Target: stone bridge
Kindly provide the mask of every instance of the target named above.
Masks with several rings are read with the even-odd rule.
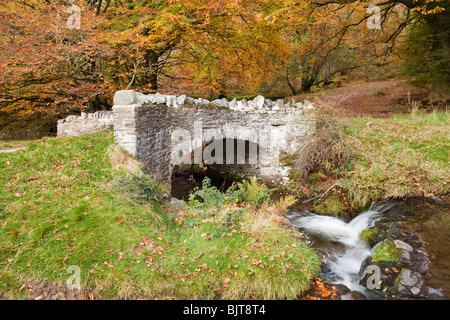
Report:
[[[176,172],[189,169],[194,165],[200,166],[205,165],[233,177],[245,177],[256,176],[263,181],[271,182],[286,176],[286,170],[279,162],[280,152],[294,152],[299,146],[299,137],[308,135],[314,127],[314,111],[310,102],[296,103],[293,99],[286,103],[280,99],[275,102],[260,96],[252,100],[231,100],[223,99],[211,101],[183,96],[178,96],[156,94],[146,95],[131,90],[117,91],[114,98],[113,118],[115,142],[142,164],[145,172],[151,175],[154,179],[170,188],[172,175]]]

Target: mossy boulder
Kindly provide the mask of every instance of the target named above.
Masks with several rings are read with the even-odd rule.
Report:
[[[314,207],[314,211],[318,214],[323,215],[328,214],[326,215],[331,215],[338,216],[344,214],[347,210],[347,209],[337,196],[333,196],[323,200],[322,202]]]

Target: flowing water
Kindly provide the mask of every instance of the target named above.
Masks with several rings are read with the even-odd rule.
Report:
[[[342,284],[351,290],[369,299],[382,298],[376,292],[360,285],[361,275],[361,267],[367,258],[373,254],[373,249],[365,242],[359,240],[360,233],[365,229],[373,227],[379,221],[403,221],[413,232],[408,231],[408,237],[418,239],[409,241],[413,244],[417,242],[421,249],[426,250],[427,261],[431,276],[428,280],[428,299],[442,299],[450,296],[450,260],[448,254],[449,238],[449,207],[430,203],[424,200],[410,199],[410,200],[381,203],[374,203],[369,210],[360,214],[352,220],[348,221],[335,217],[317,215],[304,208],[292,207],[286,216],[288,221],[305,235],[306,240],[322,259],[323,263],[321,274],[322,278],[332,284]]]
[[[317,241],[322,248],[316,248],[319,252],[326,245],[325,268],[325,278],[332,283],[342,283],[351,290],[360,292],[364,294],[366,292],[365,288],[359,285],[361,265],[367,257],[371,255],[372,250],[366,243],[359,240],[360,233],[365,229],[372,227],[379,217],[387,210],[396,204],[390,204],[383,206],[373,206],[368,211],[361,214],[352,220],[348,222],[336,217],[318,215],[308,211],[298,212],[294,211],[287,215],[287,219],[291,222],[292,226],[303,231]],[[327,244],[319,240],[324,240],[332,243]]]

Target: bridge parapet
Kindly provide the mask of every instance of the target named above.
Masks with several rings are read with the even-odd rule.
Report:
[[[275,101],[267,99],[260,95],[251,100],[244,99],[238,100],[236,98],[231,101],[225,98],[210,101],[206,99],[188,97],[185,95],[178,96],[173,95],[151,94],[147,95],[130,90],[124,90],[116,92],[114,99],[114,105],[121,105],[146,104],[148,103],[165,105],[174,108],[183,108],[220,109],[226,109],[248,113],[273,113],[281,111],[291,111],[300,109],[307,110],[314,109],[313,105],[307,100],[303,102],[296,102],[294,98],[285,103],[283,99],[279,99]]]

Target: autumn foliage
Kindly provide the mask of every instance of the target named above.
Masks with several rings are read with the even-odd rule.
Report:
[[[122,89],[133,89],[143,92],[183,93],[211,98],[223,93],[236,96],[263,94],[281,97],[307,92],[318,86],[327,86],[352,76],[385,76],[388,69],[378,69],[387,63],[395,63],[399,60],[391,55],[395,50],[396,40],[401,39],[414,17],[439,16],[445,12],[445,6],[438,3],[431,10],[420,1],[412,9],[397,1],[388,1],[381,5],[382,28],[372,29],[366,26],[368,4],[356,1],[233,0],[169,0],[161,1],[139,0],[68,1],[58,0],[4,0],[0,5],[0,39],[2,46],[0,53],[0,110],[1,114],[18,116],[39,113],[49,116],[86,110],[92,111],[111,107],[113,92]],[[74,19],[78,21],[79,28],[73,26]]]

